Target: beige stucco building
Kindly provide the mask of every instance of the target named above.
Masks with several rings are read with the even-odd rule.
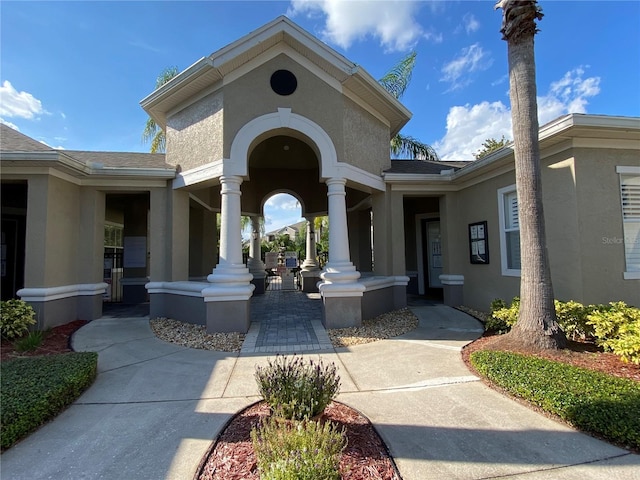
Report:
[[[282,16],[219,51],[201,59],[141,102],[142,106],[167,133],[166,155],[54,150],[3,125],[0,138],[2,189],[2,298],[21,297],[37,308],[40,326],[52,326],[74,320],[99,318],[105,295],[130,303],[150,302],[150,314],[208,325],[208,331],[247,331],[252,296],[264,292],[264,268],[259,255],[258,219],[268,198],[279,191],[295,195],[310,226],[317,215],[330,216],[329,259],[322,272],[310,253],[303,264],[303,289],[321,292],[325,325],[330,328],[360,324],[362,319],[405,306],[408,293],[440,296],[446,303],[486,310],[492,298],[510,299],[519,292],[518,214],[512,149],[506,147],[477,162],[391,161],[388,141],[407,123],[411,114],[366,72]],[[618,300],[640,306],[640,118],[568,115],[542,127],[540,134],[545,212],[553,280],[557,298],[591,303]],[[255,232],[247,265],[242,260],[240,215],[250,216]],[[118,272],[117,282],[105,282],[105,270]],[[309,253],[315,251],[311,227],[306,241]]]

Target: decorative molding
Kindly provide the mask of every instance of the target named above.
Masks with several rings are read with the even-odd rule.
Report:
[[[438,276],[440,280],[443,285],[460,286],[464,285],[464,275],[448,274],[442,274]]]
[[[222,160],[218,160],[183,172],[178,173],[173,181],[172,186],[174,190],[198,184],[210,180],[218,178],[223,175],[224,161]]]
[[[365,292],[367,292],[399,286],[407,286],[410,280],[409,276],[368,276],[360,279],[360,283],[365,286]]]
[[[33,288],[29,287],[18,290],[17,294],[23,300],[29,302],[46,302],[66,298],[82,296],[92,296],[101,295],[107,290],[107,283],[102,283],[69,285],[53,287]]]
[[[183,282],[148,282],[145,286],[149,294],[170,294],[182,296],[199,297],[203,297],[202,291],[210,285],[208,282]]]

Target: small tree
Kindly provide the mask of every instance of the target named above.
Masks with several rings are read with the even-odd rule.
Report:
[[[482,143],[482,149],[473,154],[477,161],[485,157],[491,153],[498,150],[507,145],[508,141],[503,134],[501,138],[499,141],[494,138],[489,138]]]

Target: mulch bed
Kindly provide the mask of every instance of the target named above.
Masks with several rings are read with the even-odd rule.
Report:
[[[333,422],[339,429],[344,428],[348,443],[342,455],[340,466],[341,480],[400,480],[401,478],[384,444],[368,419],[355,410],[338,402],[332,402],[325,411],[321,419]],[[261,420],[270,414],[270,409],[266,403],[259,401],[235,416],[223,431],[200,466],[198,480],[259,480],[256,457],[250,438],[250,431],[259,424]]]
[[[5,361],[13,358],[56,354],[68,352],[72,351],[70,347],[70,340],[73,333],[88,322],[83,320],[78,320],[59,326],[55,327],[45,332],[45,336],[40,346],[35,350],[27,352],[20,352],[15,349],[14,342],[2,338],[0,346],[1,352],[0,357],[0,361]]]

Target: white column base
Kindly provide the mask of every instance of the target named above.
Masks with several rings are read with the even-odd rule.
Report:
[[[323,297],[361,297],[365,290],[365,286],[357,281],[360,277],[360,273],[356,269],[350,262],[346,262],[340,265],[332,264],[327,264],[325,270],[321,275],[322,280],[318,286],[319,290]]]
[[[206,279],[212,285],[202,290],[202,294],[205,302],[218,301],[225,301],[248,300],[252,295],[255,286],[250,283],[254,277],[244,265],[239,265],[223,266],[219,265],[214,270]]]

